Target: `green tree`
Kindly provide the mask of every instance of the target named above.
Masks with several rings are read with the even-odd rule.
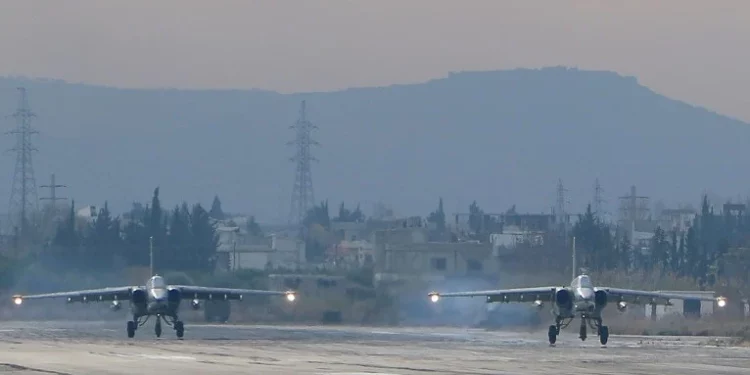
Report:
[[[216,260],[216,251],[218,247],[219,241],[215,226],[212,222],[208,212],[199,204],[195,204],[190,215],[190,232],[192,233],[191,250],[191,256],[185,258],[190,259],[189,269],[204,272],[213,272]]]
[[[650,247],[650,258],[647,263],[644,265],[647,270],[654,270],[659,269],[663,272],[669,269],[669,249],[670,245],[667,239],[666,232],[661,227],[657,227],[651,240]]]
[[[255,220],[254,216],[251,216],[248,220],[246,224],[246,230],[248,234],[258,237],[262,237],[264,235],[262,230],[260,226]]]
[[[599,269],[612,269],[616,267],[618,262],[617,251],[611,233],[610,227],[597,218],[591,209],[591,205],[589,204],[584,214],[580,216],[579,220],[573,227],[572,233],[576,238],[576,247],[581,260],[580,265],[587,268],[593,267]]]
[[[221,202],[217,194],[216,196],[215,194],[209,214],[211,218],[218,220],[223,220],[226,218],[225,214],[222,209],[221,204]]]
[[[89,226],[85,240],[84,256],[85,260],[84,263],[101,269],[111,269],[115,266],[114,262],[116,257],[121,255],[122,247],[122,240],[120,234],[120,222],[119,217],[113,218],[108,207],[108,202],[105,201],[104,207],[100,209],[96,218]]]

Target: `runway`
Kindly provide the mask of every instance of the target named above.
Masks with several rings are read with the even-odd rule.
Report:
[[[549,374],[746,374],[750,366],[750,348],[718,347],[703,344],[708,338],[611,336],[607,347],[602,347],[595,336],[582,343],[574,330],[561,332],[556,347],[549,347],[545,330],[534,333],[492,332],[476,329],[438,328],[405,328],[262,326],[213,325],[186,324],[185,340],[177,340],[172,329],[165,326],[162,338],[155,338],[151,321],[138,330],[134,339],[127,339],[124,322],[5,322],[0,325],[0,374],[124,374],[143,373],[164,375],[175,374],[336,374]]]

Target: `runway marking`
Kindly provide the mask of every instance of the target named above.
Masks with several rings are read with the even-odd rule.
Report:
[[[139,354],[133,354],[135,355],[116,353],[110,353],[115,356],[131,358],[134,356],[143,358],[152,359],[158,359],[156,360],[162,359],[175,360],[177,361],[182,360],[186,360],[193,361],[198,360],[194,357],[174,355],[161,355]]]

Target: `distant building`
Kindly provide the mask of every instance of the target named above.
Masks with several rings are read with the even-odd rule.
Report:
[[[686,233],[688,229],[692,226],[693,222],[697,215],[697,210],[690,208],[678,208],[676,209],[663,209],[660,213],[658,220],[658,225],[663,229],[667,231],[677,231],[678,235],[681,234]]]
[[[297,269],[304,266],[306,262],[304,242],[295,238],[280,236],[274,234],[261,237],[249,235],[247,231],[237,226],[231,227],[219,226],[216,231],[219,237],[217,269],[222,270],[255,269],[259,270],[280,268],[291,269]]]
[[[391,281],[408,278],[420,278],[429,279],[460,276],[496,277],[499,269],[497,258],[493,257],[491,245],[475,242],[428,242],[428,228],[401,228],[373,232],[372,238],[376,277],[380,281]]]

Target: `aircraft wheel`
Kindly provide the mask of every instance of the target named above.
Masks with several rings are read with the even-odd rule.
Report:
[[[586,326],[584,325],[582,325],[580,329],[580,339],[583,341],[585,341],[587,337],[587,333]]]
[[[133,321],[128,321],[127,324],[127,334],[129,338],[133,338],[135,334],[136,327],[136,323]]]
[[[160,324],[156,324],[155,327],[155,333],[156,337],[160,337],[162,332],[162,328]]]
[[[550,325],[549,328],[548,333],[549,343],[551,344],[555,344],[557,335],[558,335],[557,327],[554,325]]]
[[[182,338],[184,334],[184,325],[182,321],[176,321],[174,324],[176,332],[176,334],[178,338]]]
[[[602,345],[606,345],[607,344],[609,332],[608,331],[608,326],[601,326],[600,329],[600,342]]]

